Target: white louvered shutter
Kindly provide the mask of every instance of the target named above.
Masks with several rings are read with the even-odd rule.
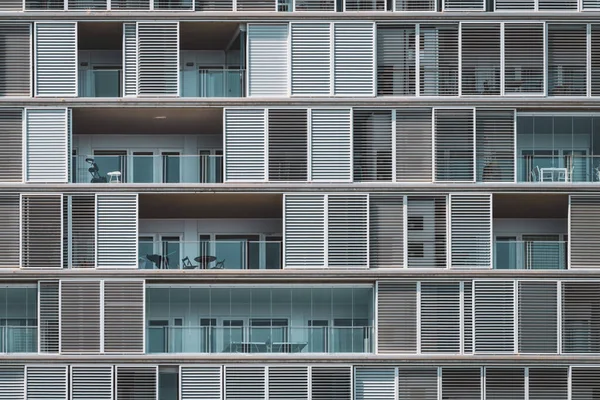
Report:
[[[84,365],[86,366],[73,365],[71,368],[71,400],[113,400],[113,366],[107,365]]]
[[[354,374],[354,400],[395,400],[395,368],[385,367],[378,368],[366,367],[356,367]]]
[[[262,109],[225,109],[225,178],[225,182],[248,181],[264,181],[266,177],[266,110]]]
[[[328,195],[328,199],[327,210],[328,214],[327,261],[328,267],[341,267],[346,268],[359,267],[368,267],[368,218],[367,195]]]
[[[35,365],[37,366],[28,365],[26,368],[26,400],[60,400],[67,399],[67,367],[56,365]]]
[[[414,196],[412,195],[407,197],[407,264],[409,268],[447,268],[447,200],[446,196]]]
[[[32,66],[31,53],[31,47],[32,27],[31,23],[2,23],[0,26],[0,39],[3,44],[3,51],[2,66],[0,69],[0,97],[16,96],[31,97],[31,70]],[[0,5],[0,11],[2,11],[2,5]]]
[[[432,159],[433,149],[432,126],[432,108],[402,108],[395,110],[396,140],[396,182],[432,182]]]
[[[20,231],[21,227],[20,218],[20,196],[16,194],[0,195],[0,220],[2,223],[0,226],[0,252],[3,256],[0,260],[0,268],[5,267],[10,267],[15,268],[20,266]]]
[[[474,142],[475,138],[474,121],[474,114],[473,109],[434,109],[435,127],[435,177],[436,181],[455,182],[473,182],[475,178],[474,157]]]
[[[377,96],[414,96],[416,85],[416,60],[415,45],[416,37],[414,24],[408,25],[382,25],[377,25]]]
[[[179,92],[179,22],[137,22],[138,55],[138,95],[159,96],[176,96]]]
[[[485,269],[492,268],[492,251],[491,247],[492,235],[492,199],[491,194],[450,194],[451,236],[451,268],[481,268]]]
[[[495,0],[495,11],[511,11],[534,10],[536,6],[537,0]]]
[[[461,300],[461,286],[459,282],[421,282],[420,327],[420,340],[422,353],[460,353],[461,349],[461,308],[460,304]]]
[[[398,400],[438,400],[438,368],[434,367],[413,367],[409,368],[398,368]]]
[[[529,376],[529,400],[565,400],[569,399],[568,380],[569,371],[568,368],[528,368]]]
[[[308,142],[307,109],[272,109],[268,109],[268,173],[269,181],[297,181],[306,182],[308,170]]]
[[[334,94],[345,96],[375,96],[374,83],[375,79],[374,75],[375,29],[374,23],[334,23]]]
[[[485,400],[525,400],[526,396],[525,379],[525,368],[507,367],[503,367],[495,368],[485,367]]]
[[[461,23],[461,51],[462,95],[475,95],[479,96],[494,95],[500,95],[501,53],[501,25],[498,23]]]
[[[578,7],[578,0],[539,0],[539,5],[538,7],[540,11],[553,11],[566,10],[577,11]]]
[[[123,30],[124,39],[123,46],[123,80],[124,96],[137,96],[138,63],[137,59],[138,55],[137,27],[135,23],[123,23]]]
[[[331,52],[332,26],[330,23],[294,23],[291,23],[291,94],[302,96],[331,95],[331,60],[332,56]]]
[[[0,182],[23,182],[23,109],[19,108],[0,108]]]
[[[288,24],[248,24],[248,79],[249,97],[284,97],[288,96],[288,40],[289,29]]]
[[[60,336],[59,327],[60,304],[59,287],[59,281],[39,281],[38,285],[39,307],[39,314],[40,318],[39,325],[39,349],[40,353],[59,353],[59,347]]]
[[[225,400],[244,400],[265,399],[266,390],[265,367],[261,366],[225,366]]]
[[[27,108],[25,112],[25,150],[26,154],[25,171],[25,181],[33,183],[67,183],[69,176],[68,172],[69,154],[69,137],[70,133],[67,108],[43,108],[37,109]]]
[[[504,90],[506,95],[533,94],[544,95],[544,23],[505,23],[504,28],[504,49],[505,83]]]
[[[285,194],[284,199],[284,264],[286,268],[301,268],[314,267],[321,268],[325,266],[325,199],[325,195]]]
[[[77,22],[35,22],[35,96],[69,97],[77,96],[77,79],[78,73],[77,50]]]
[[[353,127],[352,131],[353,139],[353,170],[355,182],[383,181],[392,182],[392,110],[377,110],[353,109]]]
[[[107,0],[67,0],[67,4],[68,10],[107,10]]]
[[[474,367],[466,368],[461,368],[443,367],[442,370],[441,399],[448,399],[473,400],[479,400],[482,398],[481,387],[481,368]]]
[[[515,110],[484,109],[476,108],[476,140],[477,182],[513,182],[515,178]]]
[[[97,268],[138,268],[138,198],[137,194],[97,194],[97,201]]]
[[[600,343],[600,332],[598,328],[596,312],[597,307],[600,302],[600,282],[562,282],[562,353],[599,353]]]
[[[150,10],[150,0],[111,0],[111,9],[114,10]]]
[[[420,96],[458,96],[459,53],[459,26],[455,24],[431,25],[420,24],[420,31],[419,57],[420,67]]]
[[[4,1],[0,6],[0,10],[3,11],[23,11],[23,1],[21,0],[4,0]],[[26,3],[27,4],[30,0],[27,0]]]
[[[157,400],[158,385],[157,381],[158,375],[157,366],[122,366],[118,365],[116,368],[116,400],[128,400],[132,399],[139,400]]]
[[[181,400],[221,400],[221,390],[222,366],[193,366],[181,365]]]
[[[597,97],[600,96],[600,24],[591,24],[590,32],[591,50],[590,60],[591,66],[591,75],[589,78],[591,81],[591,96]],[[598,10],[600,10],[600,0],[597,0],[599,5]]]
[[[4,366],[0,366],[0,400],[25,400],[25,375],[24,366],[18,365],[6,365]]]
[[[415,282],[399,281],[379,281],[377,289],[377,336],[378,354],[392,354],[413,353],[417,353],[417,294]]]
[[[474,281],[474,323],[475,341],[474,352],[492,352],[496,353],[505,352],[514,352],[515,335],[514,328],[515,283],[512,281]]]
[[[308,367],[304,366],[268,366],[268,400],[275,400],[308,399],[309,391],[309,384]]]
[[[404,199],[402,195],[386,194],[377,194],[371,193],[369,196],[369,266],[372,268],[400,268],[405,266],[404,259]]]
[[[311,382],[312,386],[311,395],[311,400],[351,400],[352,386],[352,370],[350,366],[313,366],[311,370]]]
[[[62,200],[61,195],[55,195],[21,194],[21,268],[32,268],[57,269],[62,268],[62,256],[61,252],[62,236],[61,228],[62,212]]]
[[[233,0],[195,0],[195,11],[233,11]]]
[[[92,281],[70,280],[61,280],[60,284],[61,302],[61,311],[60,315],[61,319],[60,327],[61,343],[61,353],[96,353],[100,352],[101,310],[101,284],[100,280]]]
[[[587,92],[587,24],[547,24],[547,64],[548,84],[547,91],[549,96],[585,96]]]
[[[130,280],[126,281],[112,280],[104,280],[103,302],[104,312],[104,353],[144,353],[144,328],[145,324],[144,303],[145,282],[141,280]]]
[[[295,7],[294,11],[335,11],[336,7],[336,2],[333,0],[326,0],[322,1],[318,0],[300,0],[293,3]]]
[[[333,182],[338,181],[350,181],[352,174],[352,144],[351,109],[311,109],[310,114],[310,133],[311,139],[310,168],[311,181]]]
[[[583,400],[594,399],[600,389],[600,368],[593,366],[582,366],[580,367],[572,367],[571,372],[571,393],[570,400]]]
[[[443,7],[444,11],[485,11],[485,0],[443,0]]]
[[[558,320],[557,283],[552,281],[519,281],[518,286],[519,291],[518,298],[518,319],[519,353],[558,353],[558,337],[557,329]]]
[[[582,0],[582,9],[585,10],[596,10],[600,9],[600,0]]]
[[[600,240],[600,232],[597,228],[600,221],[600,196],[584,196],[570,195],[570,212],[569,219],[570,223],[569,238],[569,258],[570,256],[569,268],[600,268],[600,248],[597,244]]]

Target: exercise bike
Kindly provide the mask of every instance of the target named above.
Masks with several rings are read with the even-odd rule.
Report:
[[[106,183],[108,182],[106,177],[100,176],[99,172],[99,168],[94,159],[92,158],[86,158],[85,160],[89,165],[90,163],[90,168],[88,168],[88,172],[90,173],[91,177],[90,183]]]

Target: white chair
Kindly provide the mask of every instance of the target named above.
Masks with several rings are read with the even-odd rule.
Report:
[[[120,171],[110,171],[112,172],[108,172],[107,175],[109,178],[109,183],[120,183],[121,181],[121,175],[122,175]]]

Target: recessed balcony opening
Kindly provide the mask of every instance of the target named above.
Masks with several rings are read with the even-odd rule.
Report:
[[[494,269],[567,269],[568,215],[569,199],[567,194],[498,194],[493,196],[493,215]]]
[[[0,353],[38,353],[38,312],[37,285],[21,284],[23,285],[4,285],[0,284]],[[56,326],[56,332],[58,332],[58,326]]]
[[[218,183],[223,181],[222,140],[222,108],[74,108],[73,113],[73,132],[72,181],[78,183],[138,183],[142,184],[161,183],[169,184],[184,183]]]
[[[238,270],[242,269],[261,270],[282,269],[282,203],[283,199],[281,194],[141,194],[139,198],[139,227],[138,262],[139,268],[148,270],[159,269],[211,270],[215,272],[221,270]]]

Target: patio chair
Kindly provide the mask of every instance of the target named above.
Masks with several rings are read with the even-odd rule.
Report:
[[[214,266],[209,269],[224,269],[224,265],[225,259],[216,262]]]
[[[186,255],[186,257],[182,259],[182,263],[183,269],[196,269],[200,266],[191,263],[190,259]]]

